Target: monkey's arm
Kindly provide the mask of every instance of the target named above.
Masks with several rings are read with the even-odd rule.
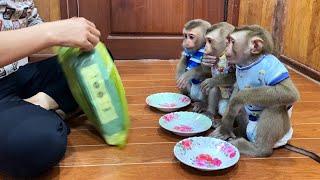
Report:
[[[251,88],[239,91],[239,92],[236,96],[231,99],[230,104],[235,106],[239,105],[250,104],[265,107],[273,106],[278,105],[287,105],[291,104],[295,102],[299,99],[299,93],[298,91],[292,82],[289,78],[274,86],[268,86],[256,88]]]
[[[235,73],[230,73],[226,74],[223,74],[217,75],[211,78],[206,79],[206,80],[201,83],[201,88],[203,91],[209,89],[210,89],[217,86],[231,86],[236,82],[236,78]]]
[[[182,54],[180,59],[177,65],[176,70],[176,80],[177,80],[179,79],[181,75],[185,73],[186,68],[187,64],[186,66],[186,60],[187,60],[185,56]]]
[[[187,73],[189,76],[190,77],[197,79],[205,79],[211,76],[210,68],[202,66],[202,65],[199,66],[194,68],[187,72]]]
[[[233,106],[230,102],[221,120],[221,126],[220,126],[214,131],[208,136],[210,136],[221,139],[226,140],[231,137],[235,139],[235,135],[233,133],[233,127],[234,121],[240,110],[242,106],[241,105]],[[232,99],[238,95],[239,91],[239,89],[236,83],[234,85],[233,93],[232,91],[231,99]]]
[[[178,75],[180,74],[177,74],[177,84],[178,88],[182,89],[186,88],[191,79],[205,79],[204,75],[208,74],[203,72],[204,70],[202,66],[199,66],[183,73],[179,76]]]

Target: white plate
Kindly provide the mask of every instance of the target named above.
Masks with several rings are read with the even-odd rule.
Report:
[[[190,112],[172,112],[174,113],[170,113],[163,116],[159,119],[159,123],[161,127],[178,135],[183,136],[191,136],[207,131],[212,125],[212,121],[206,116],[198,113]]]
[[[188,106],[191,102],[190,98],[184,95],[176,93],[172,93],[166,92],[164,93],[159,93],[153,94],[149,96],[146,99],[146,103],[150,106],[159,109],[160,111],[167,112],[172,112],[177,110],[183,107]]]
[[[225,141],[218,139],[210,137],[193,137],[182,140],[175,145],[174,150],[174,154],[177,159],[183,163],[187,165],[203,171],[221,170],[232,166],[236,164],[239,160],[240,154],[237,148],[231,144]]]

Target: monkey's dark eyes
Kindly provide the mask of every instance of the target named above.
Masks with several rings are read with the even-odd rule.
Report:
[[[184,34],[184,38],[187,39],[188,38],[187,34]]]
[[[212,42],[213,41],[209,39],[208,42],[209,43],[211,44]]]
[[[189,37],[191,40],[194,39],[194,36],[190,35]]]

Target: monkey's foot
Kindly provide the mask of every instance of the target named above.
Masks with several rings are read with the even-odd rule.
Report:
[[[221,119],[219,119],[211,118],[212,122],[212,127],[215,128],[219,128],[217,127],[221,126]]]
[[[209,134],[209,137],[215,137],[213,138],[221,139],[226,141],[230,139],[234,139],[236,138],[235,134],[231,131],[231,132],[223,128],[223,126],[219,126],[219,127],[214,130],[214,131]]]
[[[206,111],[207,107],[206,103],[200,102],[194,102],[193,105],[193,111],[196,112],[200,113]]]

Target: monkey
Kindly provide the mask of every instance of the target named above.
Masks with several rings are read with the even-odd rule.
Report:
[[[202,62],[202,65],[207,66],[211,68],[211,73],[212,77],[205,80],[201,83],[201,89],[204,94],[207,95],[206,101],[202,102],[195,103],[194,110],[200,112],[204,110],[206,115],[207,115],[212,119],[213,123],[213,127],[219,126],[219,121],[214,119],[214,116],[218,114],[218,108],[219,110],[219,114],[223,114],[227,105],[229,97],[231,96],[232,88],[235,81],[235,73],[233,65],[229,65],[225,55],[226,43],[225,38],[234,30],[234,26],[226,22],[221,22],[211,26],[207,31],[206,36],[205,55]]]
[[[206,71],[209,73],[210,69],[201,67],[201,62],[203,57],[205,41],[205,34],[207,30],[211,25],[210,23],[204,20],[200,19],[189,20],[184,26],[183,31],[183,39],[182,46],[184,50],[182,51],[180,60],[176,68],[176,78],[177,86],[180,90],[181,93],[190,96],[193,101],[197,101],[203,99],[200,88],[200,83],[205,77],[207,73],[203,73]]]
[[[266,157],[272,155],[274,148],[282,147],[308,156],[320,163],[320,157],[313,153],[287,144],[292,137],[293,131],[290,120],[290,112],[294,103],[300,98],[300,94],[290,78],[288,71],[282,63],[273,54],[274,44],[270,33],[263,28],[257,25],[250,25],[236,28],[227,38],[227,44],[226,55],[229,62],[236,65],[236,81],[230,101],[225,113],[222,118],[221,125],[212,132],[210,136],[228,141],[239,149],[240,153],[256,157]],[[236,119],[238,126],[235,130],[233,126]]]

